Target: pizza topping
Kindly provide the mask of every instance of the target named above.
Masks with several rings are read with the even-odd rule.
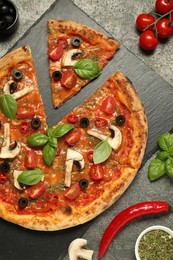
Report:
[[[70,187],[71,183],[71,177],[73,165],[74,162],[78,162],[79,168],[81,171],[84,168],[85,164],[84,159],[81,153],[78,152],[72,149],[68,148],[67,150],[65,166],[65,177],[64,184],[66,187]]]
[[[125,122],[125,117],[122,115],[118,115],[116,118],[116,124],[120,126],[124,124]]]
[[[23,190],[22,184],[21,186],[19,180],[18,182],[18,178],[22,173],[22,171],[14,170],[13,173],[14,182],[14,186],[19,190]]]
[[[64,49],[68,46],[68,42],[66,38],[62,36],[58,38],[58,43],[61,44],[63,49]]]
[[[65,140],[68,144],[69,146],[73,146],[79,141],[81,137],[81,133],[80,129],[76,129],[72,130],[70,133],[69,132],[65,138]]]
[[[17,144],[15,148],[14,149],[10,149],[10,125],[9,123],[5,123],[4,126],[4,136],[2,145],[0,153],[0,158],[12,158],[16,157],[19,153],[21,148],[21,143],[19,142],[17,142]]]
[[[32,84],[26,88],[23,89],[14,93],[11,95],[14,99],[18,99],[21,98],[27,94],[33,91],[34,89],[34,85]]]
[[[87,240],[79,238],[76,238],[78,239],[73,240],[69,246],[68,251],[69,256],[69,260],[78,260],[79,258],[82,259],[88,260],[92,260],[92,256],[94,252],[93,250],[83,249],[84,246],[87,245]]]
[[[71,200],[73,200],[77,197],[79,196],[81,189],[80,191],[80,187],[78,183],[75,183],[73,184],[64,191],[64,196]]]
[[[17,86],[16,82],[12,82],[10,85],[10,94],[14,94],[12,93],[16,92],[17,88]]]
[[[27,134],[28,133],[30,128],[30,124],[26,121],[24,121],[20,123],[19,127],[19,131],[23,134]]]
[[[107,140],[108,139],[104,140],[103,140],[99,143],[97,145],[94,149],[93,158],[94,163],[96,164],[101,163],[107,160],[111,154],[112,153],[112,149],[110,145]]]
[[[61,79],[62,75],[63,74],[59,71],[54,71],[52,74],[52,79],[53,77],[54,81],[59,81]]]
[[[86,179],[81,179],[79,182],[79,184],[80,188],[84,189],[88,187],[88,180]]]
[[[46,189],[45,184],[42,182],[40,182],[32,186],[27,189],[28,194],[32,199],[36,199],[40,197],[45,193]]]
[[[50,203],[56,204],[58,201],[58,195],[56,193],[52,192],[46,192],[46,201]]]
[[[13,71],[12,75],[13,79],[17,81],[21,80],[23,76],[23,72],[21,70],[17,70],[17,69]]]
[[[8,81],[4,86],[3,89],[4,93],[9,94],[13,94],[15,91],[16,93],[17,87],[16,81],[15,83],[13,80]]]
[[[90,169],[90,175],[93,180],[100,180],[104,178],[104,169],[101,164],[93,164]]]
[[[40,182],[43,178],[43,174],[40,169],[36,169],[32,170],[26,170],[24,171],[18,176],[17,181],[20,183],[27,185],[34,185]]]
[[[111,96],[109,96],[105,98],[102,103],[100,110],[105,113],[109,115],[112,115],[115,111],[116,107],[116,103],[115,99]]]
[[[35,118],[32,118],[31,123],[31,127],[35,130],[39,128],[41,124],[41,120],[37,117],[33,117]]]
[[[82,54],[82,51],[79,49],[73,49],[69,50],[63,54],[62,59],[62,67],[73,66],[77,63],[77,58],[80,58]]]
[[[0,184],[5,184],[6,183],[8,179],[8,175],[6,173],[0,172]]]
[[[76,64],[75,62],[74,69],[74,70],[79,77],[83,79],[90,79],[90,80],[95,78],[99,76],[101,73],[101,72],[98,65],[92,60],[90,59],[80,59]]]
[[[37,153],[31,150],[28,150],[25,155],[24,160],[24,166],[28,169],[33,169],[37,167],[38,162],[38,158]]]
[[[93,162],[93,151],[89,151],[87,154],[87,159],[90,161],[88,162]]]
[[[80,121],[80,126],[83,128],[87,128],[89,125],[89,119],[85,117],[83,118],[81,118]]]
[[[29,108],[25,108],[21,107],[19,109],[18,107],[17,113],[17,117],[21,119],[32,119],[35,115],[35,111],[28,107]]]
[[[3,114],[7,117],[11,119],[14,119],[16,115],[17,107],[17,103],[14,98],[14,97],[8,94],[2,94],[0,97],[0,109]]]
[[[99,117],[95,119],[94,123],[97,128],[103,128],[107,126],[108,126],[108,121],[106,119]]]
[[[76,36],[72,38],[71,41],[71,45],[74,47],[79,47],[82,41],[80,37]]]
[[[67,116],[67,121],[70,123],[76,123],[78,120],[78,116],[72,113]]]
[[[66,89],[70,89],[76,86],[77,80],[77,75],[72,71],[70,70],[66,70],[68,71],[65,71],[62,75],[60,82],[62,86],[68,88]]]
[[[28,199],[26,198],[20,198],[18,202],[19,204],[20,209],[23,209],[27,207],[28,205]]]
[[[8,162],[6,161],[5,161],[1,163],[0,166],[0,171],[5,173],[9,172],[10,168],[10,166]]]
[[[59,43],[57,44],[48,50],[47,53],[48,57],[52,60],[55,61],[60,59],[63,53],[63,48],[61,43]]]

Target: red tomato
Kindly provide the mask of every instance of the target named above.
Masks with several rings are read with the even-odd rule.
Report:
[[[30,110],[30,108],[26,109],[22,108],[19,108],[17,111],[17,117],[21,119],[32,119],[35,115],[35,114],[34,110]]]
[[[72,200],[79,196],[80,192],[80,187],[78,183],[75,183],[73,184],[68,188],[65,190],[64,195],[66,197],[71,200]]]
[[[69,89],[73,88],[76,84],[77,80],[77,76],[73,71],[69,70],[65,71],[62,75],[62,76],[60,80],[60,82],[62,86],[67,88]]]
[[[158,36],[159,38],[164,39],[165,39],[171,36],[172,34],[172,27],[168,24],[170,24],[170,20],[166,18],[162,18],[164,19],[159,20],[156,25]]]
[[[141,33],[139,41],[140,46],[145,50],[154,50],[158,44],[158,40],[157,37],[155,37],[154,33],[151,31],[147,31],[149,30],[145,31],[142,33]]]
[[[5,184],[8,179],[8,175],[6,173],[0,172],[0,184]]]
[[[19,127],[19,131],[23,134],[24,134],[28,133],[30,128],[30,124],[26,121],[24,121],[20,123]]]
[[[165,14],[171,11],[172,9],[173,11],[173,1],[171,0],[156,0],[155,5],[156,11],[160,14]]]
[[[61,44],[62,43],[58,43],[58,44],[54,46],[47,51],[47,54],[50,59],[55,61],[61,58],[61,57],[63,53],[63,48]]]
[[[56,193],[52,192],[46,192],[46,201],[50,203],[56,204],[58,201],[58,195]]]
[[[37,153],[31,150],[28,150],[25,155],[24,162],[24,164],[27,169],[32,169],[36,168],[36,167],[38,163],[38,158]]]
[[[64,37],[62,36],[58,38],[58,43],[61,44],[63,49],[67,47],[68,43],[67,39]]]
[[[111,96],[109,96],[103,100],[102,104],[100,110],[101,108],[101,111],[107,114],[112,115],[115,111],[116,107],[116,103],[115,99]]]
[[[108,121],[106,119],[99,117],[100,118],[96,118],[94,122],[95,126],[98,128],[102,128],[108,126]]]
[[[172,27],[171,25],[172,31],[173,33],[173,11],[171,14],[171,19]]]
[[[81,131],[79,129],[75,129],[71,131],[66,135],[65,140],[68,144],[70,146],[74,146],[80,139],[81,135]]]
[[[93,164],[90,169],[90,175],[93,180],[100,180],[104,178],[104,170],[101,164]]]
[[[67,121],[70,123],[76,123],[78,120],[78,116],[72,113],[67,116]]]
[[[89,151],[87,154],[87,159],[91,162],[93,162],[93,151]]]
[[[155,17],[151,15],[146,13],[143,13],[139,15],[138,16],[136,20],[136,26],[140,31],[144,31],[145,29],[150,30],[152,30],[154,26],[154,25],[149,26],[149,25],[153,23],[155,21]],[[148,25],[149,27],[147,28],[147,27]]]
[[[38,184],[33,185],[27,189],[28,194],[31,198],[36,199],[43,195],[46,189],[46,188],[43,182],[39,182]]]

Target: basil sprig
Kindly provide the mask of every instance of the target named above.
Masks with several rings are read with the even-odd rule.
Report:
[[[173,136],[168,132],[166,132],[158,138],[157,142],[160,149],[155,159],[152,160],[149,165],[148,172],[148,177],[150,181],[154,181],[158,179],[165,174],[173,178]]]
[[[80,59],[74,66],[74,68],[73,68],[75,72],[80,78],[85,79],[93,79],[97,77],[101,74],[101,72],[98,65],[92,60],[90,59]]]
[[[2,94],[0,98],[0,109],[3,114],[7,117],[11,119],[14,119],[16,115],[17,107],[17,103],[15,99],[10,95],[6,94]]]
[[[97,164],[101,163],[107,160],[109,157],[112,151],[112,149],[110,145],[107,140],[104,140],[97,144],[98,145],[94,148],[93,159],[94,163]]]
[[[26,170],[21,173],[17,179],[18,181],[19,182],[26,185],[32,185],[36,184],[41,181],[42,177],[43,177],[43,173],[40,171],[42,170],[36,169],[32,170]]]
[[[67,133],[74,128],[74,126],[70,124],[66,123],[67,124],[62,124],[53,129],[54,128],[48,128],[47,133],[47,134],[38,133],[34,134],[27,139],[27,142],[29,146],[34,147],[43,147],[43,151],[42,151],[45,164],[49,166],[51,165],[54,159],[58,149],[58,141],[57,139],[63,136]]]

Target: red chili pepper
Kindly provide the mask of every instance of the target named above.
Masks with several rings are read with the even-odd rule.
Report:
[[[145,201],[147,202],[143,202],[135,204],[129,207],[122,211],[117,215],[115,217],[108,226],[105,231],[101,240],[100,245],[98,257],[100,259],[103,257],[111,242],[118,232],[127,224],[133,220],[139,217],[150,214],[153,214],[173,212],[173,207],[170,206],[167,202],[159,201]]]
[[[0,184],[5,184],[8,178],[8,175],[4,173],[1,173],[0,171]]]

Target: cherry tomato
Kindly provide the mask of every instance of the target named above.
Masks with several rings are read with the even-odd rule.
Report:
[[[55,61],[61,58],[61,57],[63,53],[63,48],[61,44],[62,43],[59,43],[57,44],[51,48],[47,51],[47,54],[50,59]]]
[[[66,135],[65,140],[68,144],[70,146],[74,146],[80,139],[81,135],[81,131],[79,129],[75,129],[71,131]]]
[[[78,116],[72,113],[67,116],[67,121],[70,123],[76,123],[78,120]]]
[[[156,0],[155,5],[156,10],[159,14],[163,14],[162,15],[167,13],[171,11],[172,9],[173,11],[173,1],[171,0]]]
[[[138,16],[136,20],[136,26],[140,31],[144,31],[147,28],[147,31],[148,30],[152,30],[154,26],[154,24],[150,26],[149,25],[153,23],[154,21],[155,23],[155,17],[151,15],[146,13],[143,13],[139,15]],[[147,26],[148,26],[149,26],[148,29]]]
[[[80,192],[80,187],[78,183],[75,183],[73,184],[68,188],[65,190],[64,195],[66,197],[71,200],[72,200],[79,196]]]
[[[37,153],[31,150],[28,150],[25,155],[24,160],[24,164],[27,169],[32,169],[36,168],[36,167],[38,163],[38,158]]]
[[[154,33],[152,31],[146,30],[148,31],[143,31],[145,32],[141,33],[139,41],[140,46],[145,50],[154,50],[158,44],[158,40],[157,37],[155,37]]]
[[[30,128],[30,124],[26,121],[24,121],[20,123],[19,127],[19,131],[23,134],[24,134],[28,133]]]
[[[171,14],[171,18],[170,18],[172,26],[171,25],[172,31],[173,33],[173,11]]]
[[[109,96],[105,98],[102,103],[100,110],[105,113],[111,115],[115,112],[116,107],[116,103],[115,99],[111,96]]]
[[[102,128],[108,126],[108,121],[106,119],[99,117],[95,119],[94,123],[97,128]]]
[[[22,108],[19,108],[17,111],[17,117],[21,119],[32,119],[35,115],[35,114],[34,110],[29,109],[31,108],[26,109]]]
[[[159,20],[156,25],[158,36],[159,38],[164,39],[165,39],[171,36],[172,34],[172,27],[168,24],[170,24],[170,20],[166,18],[162,18],[164,19]]]
[[[56,204],[58,201],[58,195],[56,193],[52,192],[46,192],[46,201],[50,203]]]
[[[104,178],[104,170],[101,164],[93,164],[90,169],[90,175],[93,180],[100,180]]]
[[[8,179],[8,175],[6,173],[0,172],[0,184],[5,184]]]
[[[61,44],[63,49],[67,47],[68,46],[68,42],[66,38],[62,36],[58,38],[58,43]]]
[[[46,188],[43,182],[39,182],[38,184],[33,185],[27,189],[28,194],[31,198],[36,199],[42,196],[46,190]]]
[[[60,80],[60,82],[62,86],[67,88],[69,89],[73,88],[76,84],[77,80],[77,76],[73,71],[69,70],[65,71],[62,75],[62,76]]]
[[[93,151],[89,151],[87,154],[87,159],[91,162],[93,162]]]

